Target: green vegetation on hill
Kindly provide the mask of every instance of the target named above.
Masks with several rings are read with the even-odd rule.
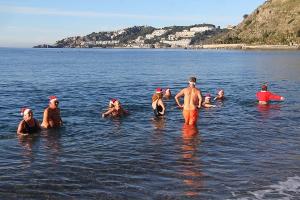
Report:
[[[150,26],[133,26],[135,27],[131,27],[123,30],[125,31],[125,32],[119,35],[114,39],[116,39],[120,41],[120,43],[126,43],[131,40],[135,40],[137,37],[141,36],[145,36],[146,34],[150,34],[156,29]]]
[[[65,38],[56,42],[54,45],[41,45],[35,46],[41,48],[86,48],[99,47],[103,48],[110,47],[138,47],[142,48],[181,47],[201,48],[203,44],[236,44],[241,43],[253,45],[300,45],[300,0],[266,0],[263,4],[256,9],[250,14],[244,14],[242,22],[232,29],[220,29],[211,24],[197,24],[189,26],[171,26],[158,29],[150,26],[136,26],[116,31],[92,33],[85,36],[80,36]]]
[[[221,34],[209,40],[210,43],[235,43],[258,44],[286,44],[290,45],[295,44],[300,44],[300,0],[267,0],[264,4],[260,6],[249,15],[245,14],[244,19],[237,27],[230,31],[226,33]]]

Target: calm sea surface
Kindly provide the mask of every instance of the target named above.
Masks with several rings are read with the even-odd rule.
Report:
[[[1,48],[0,56],[0,199],[156,199],[300,199],[300,51],[232,51],[210,50],[148,50],[126,49],[11,49]],[[183,129],[183,118],[173,99],[166,100],[167,112],[165,119],[154,120],[151,106],[151,97],[156,87],[170,87],[174,95],[187,85],[187,79],[192,75],[198,78],[197,86],[205,93],[216,94],[218,88],[224,88],[227,101],[215,103],[217,108],[201,110],[197,128],[193,129]],[[19,113],[21,107],[28,106],[32,108],[36,119],[42,120],[43,109],[47,106],[49,95],[55,95],[59,98],[64,127],[58,130],[49,130],[30,137],[17,138],[16,129],[21,117]],[[267,107],[258,107],[255,100],[255,94],[263,82],[269,82],[269,89],[285,97],[287,101],[274,103]],[[110,98],[118,98],[131,115],[121,119],[102,119],[100,113],[106,109]]]

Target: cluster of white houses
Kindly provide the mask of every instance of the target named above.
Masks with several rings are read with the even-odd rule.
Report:
[[[169,34],[167,37],[167,39],[161,38],[160,42],[164,44],[172,45],[170,46],[173,47],[185,47],[189,46],[192,37],[194,37],[196,33],[201,33],[207,31],[213,31],[217,28],[213,25],[204,25],[206,26],[194,27],[190,28],[189,30],[185,30],[178,32],[177,32],[174,34]],[[151,34],[149,34],[144,37],[147,39],[151,39],[157,36],[160,36],[166,33],[169,30],[162,29],[158,29],[160,30],[156,30]],[[140,37],[139,40],[140,43],[142,41]]]
[[[172,47],[188,47],[191,41],[191,38],[195,36],[195,34],[207,31],[213,31],[217,28],[213,25],[204,25],[202,26],[193,27],[188,30],[184,30],[179,32],[175,32],[175,34],[170,34],[166,36],[161,38],[159,43],[164,44],[170,45]],[[119,35],[124,33],[124,30],[120,30],[118,31],[112,32],[107,35],[112,39],[110,40],[97,40],[94,38],[88,41],[82,37],[71,37],[64,40],[70,44],[70,47],[78,47],[101,46],[106,46],[104,45],[113,46],[119,46],[119,40],[114,39]],[[167,33],[168,29],[159,29],[155,30],[150,34],[145,35],[145,37],[141,36],[138,37],[134,40],[129,42],[124,46],[126,47],[147,48],[151,46],[150,44],[145,44],[145,40],[150,40],[154,38],[159,37]]]

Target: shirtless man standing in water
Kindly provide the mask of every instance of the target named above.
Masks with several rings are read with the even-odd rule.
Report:
[[[45,109],[43,117],[43,121],[41,125],[42,127],[47,129],[50,128],[57,128],[62,126],[62,120],[60,114],[60,110],[58,107],[59,102],[56,96],[50,96],[49,106]]]
[[[200,109],[202,100],[201,91],[197,88],[195,86],[196,82],[196,78],[195,77],[191,77],[189,80],[189,87],[182,89],[175,97],[176,102],[179,107],[183,109],[183,115],[185,120],[185,124],[188,125],[195,125],[197,124],[198,114],[198,109]],[[184,104],[182,105],[180,104],[179,99],[182,96],[184,96]]]

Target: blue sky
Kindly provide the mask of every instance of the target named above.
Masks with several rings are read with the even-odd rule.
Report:
[[[157,27],[161,27],[175,25],[188,25],[204,23],[210,23],[218,26],[225,27],[228,25],[236,25],[242,20],[242,16],[251,12],[266,0],[163,0],[80,0],[0,0],[0,47],[31,47],[34,45],[45,43],[52,44],[63,38],[80,35],[81,36],[94,32],[116,30],[137,25],[147,25]]]

